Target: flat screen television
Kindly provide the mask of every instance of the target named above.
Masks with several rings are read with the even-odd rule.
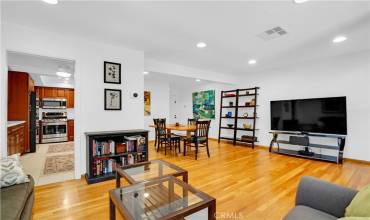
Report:
[[[339,134],[343,135],[347,134],[346,98],[347,97],[330,97],[326,98],[300,99],[290,100],[270,101],[271,113],[271,130],[284,131],[294,131],[312,133]]]

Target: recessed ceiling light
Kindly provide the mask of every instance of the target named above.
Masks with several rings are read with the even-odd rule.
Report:
[[[202,81],[199,79],[194,80],[197,82],[198,82]]]
[[[145,75],[149,74],[149,72],[147,71],[143,71],[144,76]]]
[[[198,42],[196,46],[199,48],[204,48],[208,45],[206,43],[202,42]]]
[[[298,4],[303,3],[309,1],[307,0],[294,0],[294,2]]]
[[[145,193],[143,194],[145,198],[149,197],[149,193]]]
[[[334,38],[332,42],[335,43],[339,43],[344,41],[347,40],[347,37],[343,36],[338,36]]]
[[[57,75],[61,77],[70,77],[71,75],[72,74],[65,72],[63,72],[59,71],[61,72],[56,72],[56,76]]]
[[[251,65],[256,64],[258,62],[254,59],[251,59],[247,62]]]
[[[44,2],[50,4],[54,4],[52,5],[58,4],[58,0],[41,0]]]

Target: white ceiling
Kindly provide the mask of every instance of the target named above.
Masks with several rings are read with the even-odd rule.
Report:
[[[25,72],[29,73],[37,86],[59,87],[68,88],[74,88],[74,80],[73,76],[74,72],[74,61],[56,58],[35,55],[9,51],[7,54],[7,58],[8,66],[9,70]],[[67,72],[72,74],[72,76],[68,78],[59,77],[55,73],[59,71]]]
[[[122,45],[127,47],[144,51],[147,58],[224,73],[245,74],[279,66],[366,50],[370,50],[370,1],[311,1],[301,4],[296,4],[291,1],[166,1],[159,2],[153,1],[148,2],[136,1],[132,2],[124,1],[61,1],[56,5],[48,5],[40,0],[29,2],[12,2],[2,1],[2,18],[6,21],[66,34],[72,34],[91,39]],[[260,39],[257,35],[276,26],[284,28],[289,34],[267,41]],[[342,33],[347,36],[349,40],[337,45],[331,43],[333,37]],[[200,41],[205,41],[208,46],[203,49],[199,49],[194,46]],[[250,58],[256,58],[258,62],[255,66],[247,65]]]
[[[227,85],[231,85],[232,84],[222,83],[217,82],[210,80],[201,80],[197,83],[196,78],[187,77],[170,74],[161,73],[155,72],[150,72],[149,74],[144,76],[144,83],[148,83],[148,81],[155,81],[168,83],[171,87],[176,88],[180,88],[185,90],[188,89],[196,87],[194,86],[199,86],[206,85],[211,83],[215,83]]]

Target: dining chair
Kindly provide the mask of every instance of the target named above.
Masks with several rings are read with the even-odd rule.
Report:
[[[190,125],[195,126],[196,124],[197,119],[193,118],[188,118],[187,124]],[[184,142],[184,146],[186,145],[187,137],[188,139],[187,135],[181,134],[183,135],[179,135],[183,141]],[[194,136],[194,132],[191,132],[191,136],[193,137]]]
[[[158,138],[159,140],[159,135],[158,131],[157,124],[160,119],[156,118],[158,119],[154,119],[153,117],[153,120],[155,128],[155,147],[157,147],[157,142],[159,144]]]
[[[157,153],[159,150],[159,148],[162,148],[164,143],[165,153],[166,156],[168,146],[172,151],[172,146],[174,146],[175,152],[178,147],[179,153],[181,152],[180,145],[180,138],[179,136],[167,133],[166,124],[166,120],[164,119],[159,119],[156,126],[158,130],[158,142]]]
[[[188,118],[188,125],[196,125],[196,123],[197,119],[193,118]]]
[[[197,161],[197,156],[199,147],[206,147],[208,157],[210,157],[209,150],[208,137],[209,133],[209,129],[211,121],[209,120],[205,120],[207,121],[196,121],[195,126],[196,124],[196,129],[193,136],[184,141],[184,155],[186,155],[186,146],[195,147],[195,158]]]

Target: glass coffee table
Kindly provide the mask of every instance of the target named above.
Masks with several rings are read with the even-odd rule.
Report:
[[[187,183],[188,181],[188,172],[180,167],[165,161],[161,160],[154,160],[146,162],[138,163],[130,166],[120,167],[116,167],[116,186],[118,189],[121,185],[120,181],[121,177],[127,180],[130,184],[134,184],[149,180],[152,180],[168,176],[173,176],[175,177],[182,176],[183,181]]]
[[[168,176],[160,178],[154,179],[121,188],[117,188],[109,191],[110,201],[110,220],[114,220],[116,217],[116,208],[125,219],[139,220],[140,219],[185,219],[183,217],[201,219],[215,219],[216,201],[214,198],[196,189],[184,182],[173,176]]]

